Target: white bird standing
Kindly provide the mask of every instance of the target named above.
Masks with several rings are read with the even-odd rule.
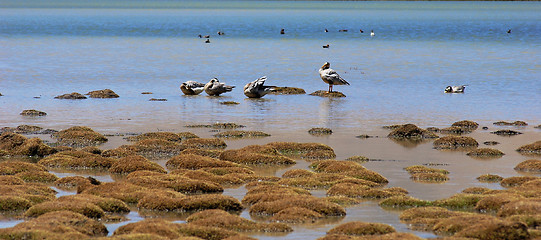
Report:
[[[257,79],[256,80],[246,84],[244,87],[244,93],[247,97],[252,98],[260,98],[264,96],[268,93],[272,91],[275,86],[265,86],[264,84],[267,78],[268,77],[264,76]]]
[[[220,82],[219,81],[217,78],[212,78],[204,87],[204,91],[210,96],[218,96],[223,93],[232,91],[233,88],[235,88],[235,86],[230,86]]]
[[[465,89],[465,87],[468,85],[462,85],[460,86],[448,86],[446,87],[444,92],[447,93],[463,93]]]
[[[186,95],[197,95],[203,92],[205,84],[194,81],[189,81],[182,83],[180,86],[181,91]]]
[[[329,92],[332,92],[333,85],[350,85],[347,81],[340,77],[337,72],[330,68],[330,64],[329,62],[325,62],[323,66],[319,69],[319,73],[321,78],[325,83],[329,84]]]

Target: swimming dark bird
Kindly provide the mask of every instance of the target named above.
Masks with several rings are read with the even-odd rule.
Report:
[[[343,29],[339,30],[339,32],[348,32],[348,30],[346,29]]]
[[[285,29],[281,29],[280,34],[285,34]]]
[[[221,36],[221,35],[225,35],[225,33],[220,31],[218,31],[217,34]]]
[[[360,28],[360,33],[364,33],[365,32],[361,29]]]
[[[206,43],[210,43],[210,39],[206,39],[205,42]]]
[[[465,89],[465,87],[468,85],[463,85],[459,86],[447,86],[444,91],[446,93],[463,93]]]
[[[212,78],[204,87],[204,91],[210,96],[218,96],[221,94],[232,91],[235,86],[230,86],[220,82],[219,81],[217,78]]]
[[[328,29],[325,28],[324,32],[328,32]]]
[[[181,91],[186,95],[197,95],[203,92],[205,84],[194,81],[189,81],[182,83],[180,86]]]
[[[511,33],[511,29],[510,28],[507,32],[509,35]]]
[[[331,46],[328,44],[326,45],[321,46],[324,48],[329,48]]]
[[[350,85],[347,81],[340,77],[336,71],[330,68],[330,64],[329,62],[325,62],[323,66],[319,69],[319,73],[321,78],[325,83],[329,84],[329,92],[332,92],[333,85]]]
[[[244,87],[244,93],[247,97],[252,98],[260,98],[264,96],[268,93],[272,91],[275,86],[265,86],[264,84],[267,78],[266,76],[263,76],[251,82],[247,83]]]
[[[210,35],[204,35],[206,36],[202,36],[205,38],[210,38]]]

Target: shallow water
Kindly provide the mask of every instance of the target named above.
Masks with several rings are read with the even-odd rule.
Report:
[[[77,125],[86,125],[103,134],[163,131],[191,131],[202,137],[213,137],[208,129],[184,128],[191,123],[234,122],[245,125],[247,130],[261,130],[273,135],[269,138],[245,140],[226,140],[229,149],[275,141],[319,142],[334,147],[338,160],[359,154],[375,160],[362,164],[390,179],[389,187],[404,187],[414,197],[431,200],[448,197],[468,187],[477,186],[499,189],[499,184],[480,183],[474,178],[487,172],[507,177],[526,174],[514,171],[513,166],[530,158],[516,153],[515,148],[541,139],[541,131],[532,127],[541,123],[541,65],[541,5],[537,2],[367,2],[211,1],[155,2],[133,1],[128,8],[120,1],[94,1],[92,6],[58,0],[51,2],[48,9],[34,1],[3,1],[0,6],[0,94],[0,127],[28,124],[60,130]],[[397,143],[385,138],[389,131],[380,128],[384,125],[413,123],[423,127],[444,127],[463,119],[473,120],[490,128],[469,134],[480,142],[495,140],[501,142],[496,148],[506,153],[501,159],[479,160],[468,157],[464,152],[444,152],[433,149],[430,141],[416,145]],[[352,86],[336,86],[335,90],[345,93],[346,98],[332,99],[303,95],[278,96],[269,94],[262,99],[246,99],[241,90],[246,83],[264,75],[268,76],[268,85],[303,87],[308,93],[328,88],[319,78],[317,70],[327,60]],[[344,219],[313,225],[294,226],[295,231],[286,235],[253,235],[261,239],[316,239],[337,224],[355,220],[388,223],[400,231],[411,231],[397,219],[400,212],[383,210],[373,200],[347,208],[348,215]],[[191,80],[205,82],[214,77],[237,88],[221,97],[183,96],[178,88],[181,82]],[[449,181],[441,184],[412,183],[403,167],[436,162],[451,172]],[[74,92],[84,93],[109,87],[121,96],[117,99],[58,100],[53,96]],[[524,128],[511,128],[525,133],[514,137],[500,137],[489,133],[500,128],[491,124],[500,120],[523,120],[531,125]],[[280,176],[291,168],[308,168],[309,162],[301,160],[293,167],[256,168],[259,174]],[[76,175],[96,177],[99,181],[114,181],[115,177],[105,173],[55,171],[59,177]],[[306,131],[313,127],[329,127],[335,133],[326,137],[312,137]],[[134,211],[128,215],[129,221],[106,225],[111,232],[120,226],[149,216]],[[444,94],[444,86],[468,84],[465,94]],[[23,109],[37,109],[48,113],[46,117],[30,118],[18,115]],[[127,142],[120,136],[111,138],[101,149],[114,148]],[[241,187],[226,189],[225,194],[242,199],[247,189]],[[197,34],[211,34],[211,44],[204,44]],[[0,220],[0,227],[11,227],[19,221]],[[224,106],[221,101],[237,101],[240,105]],[[150,102],[148,98],[167,98],[167,102]],[[431,233],[413,232],[421,237],[435,237]],[[368,134],[376,138],[359,139],[354,136]],[[181,222],[183,216],[163,216]],[[372,29],[377,33],[374,38],[367,33]],[[324,196],[324,192],[315,190],[314,195]],[[349,29],[348,33],[339,33],[338,29]],[[223,31],[227,35],[217,36],[216,31]],[[245,210],[241,216],[251,219]],[[166,160],[155,160],[163,166]],[[283,27],[287,34],[278,34]],[[321,48],[330,43],[330,49]]]

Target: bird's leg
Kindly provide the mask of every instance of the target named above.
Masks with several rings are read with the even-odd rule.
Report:
[[[329,93],[333,93],[332,92],[333,85],[331,83],[329,86]]]

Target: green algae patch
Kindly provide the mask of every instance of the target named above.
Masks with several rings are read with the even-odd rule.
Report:
[[[498,175],[492,174],[483,174],[476,178],[478,181],[483,182],[491,183],[496,182],[501,182],[504,178]]]
[[[290,232],[294,230],[292,228],[283,223],[258,223],[227,212],[222,210],[215,209],[211,210],[205,210],[191,215],[185,220],[190,224],[209,227],[215,227],[222,228],[239,232]]]
[[[43,143],[41,139],[37,138],[33,138],[29,139],[22,135],[13,133],[6,132],[0,135],[0,151],[3,151],[4,153],[0,155],[23,156],[36,156],[41,157],[55,153],[57,151]]]
[[[92,237],[102,237],[106,236],[108,232],[104,224],[80,214],[69,211],[58,211],[54,212],[50,212],[33,219],[20,223],[13,227],[0,230],[0,238],[5,239],[84,239]]]
[[[477,148],[479,144],[478,143],[475,139],[470,137],[464,136],[446,136],[435,140],[433,143],[434,148],[439,149],[460,149]]]
[[[87,97],[77,92],[71,92],[73,93],[69,93],[55,96],[54,98],[57,99],[87,99]]]
[[[415,198],[410,196],[404,195],[398,195],[396,196],[392,196],[388,198],[384,199],[379,202],[379,206],[383,208],[388,208],[405,209],[419,207],[431,206],[433,202]]]
[[[389,132],[388,137],[393,139],[400,140],[413,140],[432,139],[437,138],[439,137],[435,134],[431,132],[424,129],[422,129],[413,124],[405,124],[400,127],[395,129],[390,133]]]
[[[191,138],[182,142],[182,146],[186,148],[194,148],[213,149],[223,149],[227,147],[227,145],[223,140],[215,138]]]
[[[218,184],[208,181],[191,179],[187,177],[175,174],[165,174],[147,171],[136,171],[138,172],[133,172],[127,176],[127,181],[132,184],[144,187],[151,188],[160,188],[173,190],[182,193],[190,194],[213,193],[219,193],[223,192],[223,188]]]
[[[541,173],[541,160],[531,159],[522,162],[516,165],[514,169],[518,171],[527,172],[537,173]]]
[[[48,114],[45,112],[33,109],[28,109],[30,110],[23,110],[20,114],[20,115],[25,116],[34,117],[45,116]]]
[[[218,209],[226,211],[239,211],[243,209],[241,203],[233,197],[219,194],[205,194],[203,195],[197,195],[187,196],[180,198],[173,198],[157,195],[144,197],[144,198],[140,200],[137,206],[139,208],[156,211],[192,212],[210,209]]]
[[[337,98],[346,97],[346,95],[340,92],[335,91],[331,92],[326,91],[322,90],[318,90],[314,92],[309,94],[309,95],[314,96],[324,97]]]
[[[541,141],[538,141],[531,144],[524,145],[515,150],[522,154],[526,154],[526,155],[530,154],[537,155],[541,155]]]
[[[105,89],[103,90],[99,90],[91,91],[85,94],[86,95],[87,95],[91,98],[117,98],[120,96],[113,91],[114,90],[109,89]]]
[[[391,226],[386,224],[378,223],[371,223],[356,221],[352,222],[341,224],[329,230],[326,234],[338,234],[358,236],[373,235],[381,235],[396,232],[396,230]]]
[[[162,173],[166,173],[167,171],[157,163],[152,162],[145,158],[137,155],[132,155],[134,156],[129,156],[119,159],[115,162],[112,165],[109,169],[109,172],[119,174],[128,174],[132,172],[143,170],[152,171]]]
[[[329,128],[312,128],[308,130],[308,133],[311,135],[320,136],[329,135],[330,135],[334,132]]]
[[[108,169],[114,164],[116,160],[114,159],[103,157],[99,155],[86,152],[82,151],[64,151],[49,156],[39,161],[38,164],[48,167],[54,168],[77,169]]]
[[[265,146],[269,146],[275,149],[279,152],[285,155],[298,158],[311,160],[328,159],[334,159],[336,156],[333,149],[325,144],[317,143],[306,143],[284,142],[272,142],[265,145]]]
[[[306,94],[306,92],[305,90],[301,88],[291,87],[274,87],[272,91],[268,94],[281,95],[291,95]]]
[[[230,130],[232,131],[221,132],[214,135],[212,136],[219,138],[231,138],[235,139],[248,138],[261,138],[271,136],[271,135],[264,132],[258,131],[252,131],[234,130]]]
[[[166,162],[166,167],[171,170],[182,169],[189,169],[194,170],[203,168],[222,167],[238,167],[241,165],[231,162],[209,157],[192,154],[180,154],[173,157]]]
[[[467,153],[468,156],[478,158],[484,159],[493,158],[497,158],[501,157],[506,154],[501,151],[497,149],[489,148],[478,148]]]
[[[58,140],[57,144],[59,145],[77,147],[82,147],[87,146],[98,145],[108,141],[108,139],[103,135],[99,133],[88,127],[82,126],[75,126],[70,128],[63,130],[53,134],[52,136]]]

